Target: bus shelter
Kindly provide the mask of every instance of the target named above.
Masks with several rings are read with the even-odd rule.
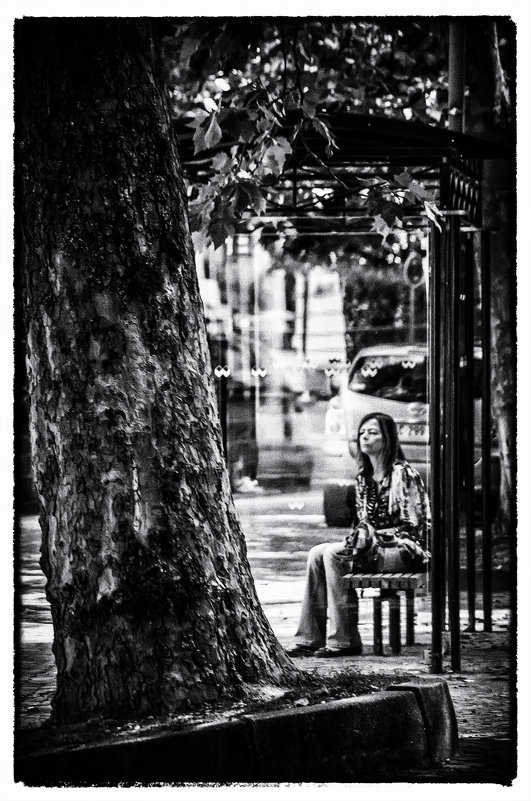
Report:
[[[324,139],[313,130],[298,139],[281,175],[269,186],[266,215],[258,218],[248,215],[242,222],[241,232],[262,231],[269,225],[303,235],[374,236],[374,217],[368,214],[362,190],[375,179],[386,180],[405,171],[433,195],[438,213],[426,217],[422,204],[408,206],[400,229],[405,232],[422,230],[426,233],[427,253],[428,331],[429,464],[428,487],[432,509],[431,561],[430,580],[432,627],[431,672],[442,673],[443,631],[449,628],[452,670],[461,670],[461,591],[466,590],[469,631],[476,628],[476,591],[482,592],[484,631],[492,631],[492,526],[497,479],[491,417],[490,258],[491,237],[496,233],[483,226],[482,184],[485,159],[511,158],[510,150],[474,137],[423,125],[370,116],[344,114],[327,118],[338,148],[327,152]],[[190,130],[179,127],[178,132],[185,171],[196,180],[208,181],[212,173],[209,156],[229,145],[222,142],[217,149],[193,156]],[[476,541],[478,487],[480,496],[481,560],[482,586],[477,588]],[[216,370],[220,411],[226,437],[226,375]],[[461,560],[463,545],[466,551],[466,587],[462,586]],[[417,280],[412,262],[406,265],[412,285]],[[480,373],[474,355],[479,348],[482,356]],[[474,399],[481,397],[480,420]]]

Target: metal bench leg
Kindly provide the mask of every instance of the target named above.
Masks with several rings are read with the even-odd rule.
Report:
[[[406,589],[406,646],[414,646],[414,609],[415,593],[414,589]]]
[[[398,655],[401,651],[400,618],[400,599],[398,595],[389,598],[389,614],[390,636],[390,644],[392,655]]]
[[[376,655],[383,655],[382,624],[382,601],[380,597],[375,597],[373,600],[373,653]]]

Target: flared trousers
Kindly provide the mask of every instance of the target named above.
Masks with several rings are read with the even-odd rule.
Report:
[[[341,543],[323,543],[312,548],[308,553],[306,583],[299,623],[295,638],[297,644],[316,648],[324,646],[331,649],[354,648],[361,644],[358,628],[358,599],[356,590],[344,585],[343,576],[352,571],[353,557],[345,554],[345,546]]]

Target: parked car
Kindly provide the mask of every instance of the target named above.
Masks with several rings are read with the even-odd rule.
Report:
[[[335,393],[329,402],[325,417],[325,435],[324,452],[331,457],[341,457],[352,469],[352,475],[340,480],[328,481],[324,493],[324,514],[328,526],[348,526],[350,522],[345,500],[349,485],[353,482],[354,462],[347,458],[349,437],[357,432],[361,420],[367,413],[380,412],[388,414],[395,420],[405,457],[419,472],[429,487],[429,426],[427,348],[423,345],[382,344],[360,350],[347,370],[338,371],[331,379],[332,388]],[[474,388],[475,496],[481,507],[481,348],[474,348]],[[494,453],[492,476],[493,491],[499,486],[499,463]]]

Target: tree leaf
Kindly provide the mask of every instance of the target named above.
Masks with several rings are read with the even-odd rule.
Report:
[[[212,160],[212,165],[214,170],[219,173],[226,173],[230,172],[233,163],[231,158],[225,153],[217,153]]]
[[[303,121],[301,121],[295,125],[293,129],[292,133],[290,137],[290,143],[294,143],[299,134],[301,130],[303,125]]]
[[[278,137],[277,139],[273,139],[271,144],[263,154],[262,163],[263,169],[279,176],[283,171],[286,158],[292,153],[292,147],[288,140],[284,137]]]
[[[434,197],[432,193],[428,191],[418,182],[414,180],[411,180],[407,187],[408,193],[418,200],[432,202],[434,201]]]
[[[190,203],[188,208],[190,225],[191,231],[199,231],[206,223],[209,220],[214,208],[214,198],[204,195],[199,197]]]
[[[191,232],[192,240],[195,252],[200,252],[206,250],[206,249],[210,243],[210,240],[208,236],[205,228],[201,228],[200,230],[196,230]]]
[[[194,147],[194,155],[206,149],[209,149],[218,144],[222,137],[222,132],[217,120],[217,116],[214,112],[212,115],[207,115],[196,129],[193,139]]]
[[[237,137],[240,142],[247,143],[251,141],[257,130],[256,123],[254,120],[247,116],[243,117],[239,114],[238,120],[238,124],[239,128]]]
[[[386,201],[381,207],[380,214],[390,227],[395,226],[395,220],[400,220],[403,215],[403,205],[393,201]]]
[[[306,50],[302,43],[299,41],[296,46],[296,50],[302,61],[306,64],[311,65],[314,63],[314,59],[313,55],[309,54]]]
[[[374,217],[373,225],[371,229],[382,235],[384,241],[391,232],[391,228],[382,216],[379,214]]]
[[[277,104],[270,105],[272,97],[268,95],[268,101],[267,105],[259,103],[257,104],[264,118],[268,120],[271,123],[275,124],[279,124],[281,121],[275,107]]]
[[[326,139],[326,152],[329,157],[331,155],[333,150],[337,148],[333,135],[327,123],[319,118],[311,118],[311,126]]]
[[[205,128],[201,125],[197,127],[193,137],[194,151],[194,155],[196,155],[200,152],[206,149],[205,140]]]
[[[368,187],[374,187],[386,183],[383,179],[376,177],[366,179],[356,176],[356,181],[363,186]]]
[[[224,244],[228,237],[233,235],[235,230],[235,217],[228,213],[226,213],[220,216],[212,218],[208,227],[207,232],[211,239],[213,244],[216,249]]]
[[[218,121],[222,127],[223,131],[228,133],[235,140],[246,143],[250,141],[256,132],[256,115],[255,111],[246,107],[242,109],[236,109],[232,108],[228,109],[223,108],[218,114]]]
[[[407,170],[406,170],[399,175],[394,175],[395,179],[400,186],[405,188],[409,186],[413,180],[412,177]]]
[[[309,94],[304,95],[302,104],[303,110],[307,117],[314,118],[316,113],[317,105],[317,100],[313,99]]]
[[[426,213],[429,219],[431,219],[439,230],[440,231],[442,230],[440,222],[441,216],[440,211],[434,203],[429,202],[425,202],[424,205]]]
[[[234,211],[234,207],[236,199],[235,186],[226,187],[216,199],[213,211],[207,225],[207,234],[210,238],[215,248],[221,246],[226,240],[230,236],[234,233],[236,224],[236,217]]]
[[[201,40],[190,37],[184,39],[180,47],[179,58],[180,62],[182,66],[187,66],[191,58],[197,51],[201,42]]]
[[[249,181],[240,181],[237,187],[237,191],[236,210],[241,211],[250,208],[259,215],[265,213],[266,209],[266,198],[256,183]]]
[[[185,124],[186,126],[191,128],[196,129],[202,125],[209,115],[205,110],[201,108],[194,110],[194,118]]]
[[[213,114],[204,136],[205,146],[208,150],[213,147],[219,143],[222,137],[222,132],[220,127],[217,121],[217,115]]]

